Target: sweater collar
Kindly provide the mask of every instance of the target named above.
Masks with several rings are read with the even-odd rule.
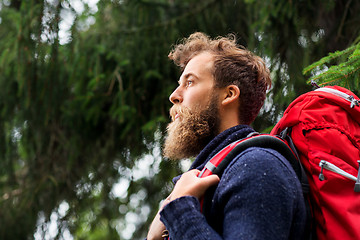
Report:
[[[254,131],[250,126],[246,125],[238,125],[224,131],[218,135],[212,140],[207,144],[207,145],[200,153],[192,164],[190,168],[191,169],[197,168],[197,169],[201,170],[205,165],[215,154],[228,145],[236,141],[246,137],[248,135],[252,132],[254,132]]]

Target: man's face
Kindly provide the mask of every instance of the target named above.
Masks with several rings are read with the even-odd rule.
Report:
[[[191,59],[185,68],[183,73],[180,78],[178,88],[170,95],[170,100],[174,105],[170,110],[170,114],[173,122],[168,125],[168,135],[164,147],[164,156],[173,159],[180,159],[195,156],[203,149],[210,140],[218,134],[219,127],[218,104],[218,98],[217,91],[213,88],[214,84],[214,78],[212,73],[213,63],[213,56],[206,52],[198,55]]]
[[[171,102],[175,105],[179,105],[190,109],[197,108],[201,108],[205,107],[208,103],[210,99],[210,93],[213,89],[214,83],[214,77],[212,73],[213,69],[213,64],[214,60],[212,55],[208,52],[204,52],[197,55],[190,60],[186,66],[178,82],[179,84],[178,88],[171,94],[169,98]]]

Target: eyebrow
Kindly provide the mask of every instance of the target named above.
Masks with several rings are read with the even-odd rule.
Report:
[[[183,78],[184,79],[185,80],[192,76],[196,78],[197,79],[199,78],[193,73],[191,72],[186,74],[185,73],[184,77],[178,81],[179,86],[180,85]]]

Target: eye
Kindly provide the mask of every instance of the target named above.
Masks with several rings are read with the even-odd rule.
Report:
[[[186,83],[186,87],[188,87],[192,85],[193,83],[193,81],[191,80],[187,80]]]

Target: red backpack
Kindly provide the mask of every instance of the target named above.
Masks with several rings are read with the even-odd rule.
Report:
[[[298,176],[302,184],[305,197],[309,199],[312,216],[312,231],[317,239],[360,239],[360,173],[359,169],[360,155],[360,100],[350,91],[340,87],[335,86],[321,88],[302,95],[292,102],[286,110],[283,116],[273,129],[270,135],[253,136],[233,143],[223,149],[210,160],[201,173],[199,177],[221,172],[234,157],[246,148],[254,146],[271,148],[281,153],[291,164]]]
[[[360,143],[360,115],[359,98],[349,90],[337,86],[320,88],[300,96],[289,105],[281,119],[272,130],[271,134],[276,135],[287,129],[291,129],[289,136],[292,140],[307,175],[310,188],[310,204],[314,218],[316,235],[318,239],[360,239],[360,184],[359,179]]]

